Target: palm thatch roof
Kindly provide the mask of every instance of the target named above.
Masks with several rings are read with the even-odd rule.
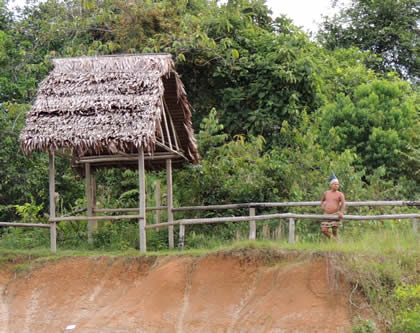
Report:
[[[175,71],[173,61],[170,54],[140,54],[136,55],[101,56],[53,59],[54,69],[40,85],[35,102],[27,115],[26,124],[20,135],[21,148],[23,152],[69,150],[76,160],[88,156],[124,154],[137,154],[142,146],[145,152],[151,154],[158,152],[174,152],[192,162],[197,162],[199,157],[192,127],[190,110],[183,84]]]

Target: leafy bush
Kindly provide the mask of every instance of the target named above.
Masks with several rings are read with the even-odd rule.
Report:
[[[27,228],[20,228],[10,227],[1,235],[0,242],[0,247],[12,249],[27,249],[38,248],[43,247],[48,249],[50,242],[49,230],[44,228],[35,228],[31,229]]]
[[[397,300],[399,304],[395,322],[393,323],[392,331],[396,333],[416,333],[420,331],[420,283],[415,285],[409,285],[401,286],[397,287],[394,291],[394,295]]]
[[[360,316],[357,316],[354,321],[354,324],[352,328],[352,333],[374,333],[376,330],[376,326],[374,322],[370,320],[366,319],[362,319]]]
[[[320,136],[323,147],[339,152],[343,152],[348,149],[357,154],[357,160],[355,165],[362,169],[366,169],[369,174],[383,165],[387,177],[395,180],[402,176],[411,175],[418,178],[412,171],[418,169],[420,160],[410,159],[409,155],[415,155],[416,149],[418,149],[420,120],[416,108],[418,101],[418,96],[407,82],[396,80],[388,80],[382,79],[361,85],[355,89],[354,96],[339,95],[334,103],[327,105],[323,110]],[[395,163],[396,159],[400,163]]]

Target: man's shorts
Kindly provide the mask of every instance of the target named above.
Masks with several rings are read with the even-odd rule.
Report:
[[[330,221],[321,221],[321,227],[328,227],[326,228],[335,227],[342,227],[342,222],[340,221],[334,221],[328,220]]]

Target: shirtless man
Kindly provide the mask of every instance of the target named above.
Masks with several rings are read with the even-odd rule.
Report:
[[[345,201],[344,194],[338,191],[339,187],[339,182],[336,176],[334,175],[329,179],[330,185],[331,190],[326,191],[323,195],[321,201],[321,207],[325,214],[337,214],[340,219],[343,217],[345,206]],[[325,235],[330,239],[331,238],[331,234],[328,229],[331,227],[332,229],[332,235],[336,241],[338,238],[338,227],[342,226],[341,220],[338,221],[328,220],[326,221],[321,221],[321,232]]]

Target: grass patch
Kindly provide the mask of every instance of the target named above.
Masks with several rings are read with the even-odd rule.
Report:
[[[3,264],[13,263],[14,261],[17,257],[17,255],[11,254],[5,254],[4,256],[0,256],[0,268],[4,266]]]
[[[31,271],[32,267],[32,265],[28,263],[24,263],[22,264],[18,264],[14,265],[12,270],[16,275],[21,276],[22,276],[26,274]]]
[[[383,231],[369,231],[360,236],[343,236],[340,242],[331,241],[324,239],[320,241],[300,241],[290,245],[287,240],[274,241],[266,240],[261,240],[253,241],[247,240],[219,242],[213,241],[204,244],[200,247],[194,248],[189,248],[183,251],[176,249],[171,250],[167,249],[156,251],[149,251],[145,254],[133,248],[121,250],[91,249],[61,250],[58,248],[57,253],[51,253],[48,248],[36,248],[23,250],[11,249],[0,249],[0,258],[7,256],[63,257],[72,256],[101,256],[105,255],[116,256],[136,256],[151,255],[155,256],[180,255],[203,255],[215,252],[242,248],[287,249],[320,252],[336,252],[353,254],[380,255],[385,256],[397,253],[402,254],[406,253],[410,256],[418,256],[420,252],[418,244],[419,237],[409,232],[397,232],[389,230]],[[401,260],[408,259],[404,255]]]

